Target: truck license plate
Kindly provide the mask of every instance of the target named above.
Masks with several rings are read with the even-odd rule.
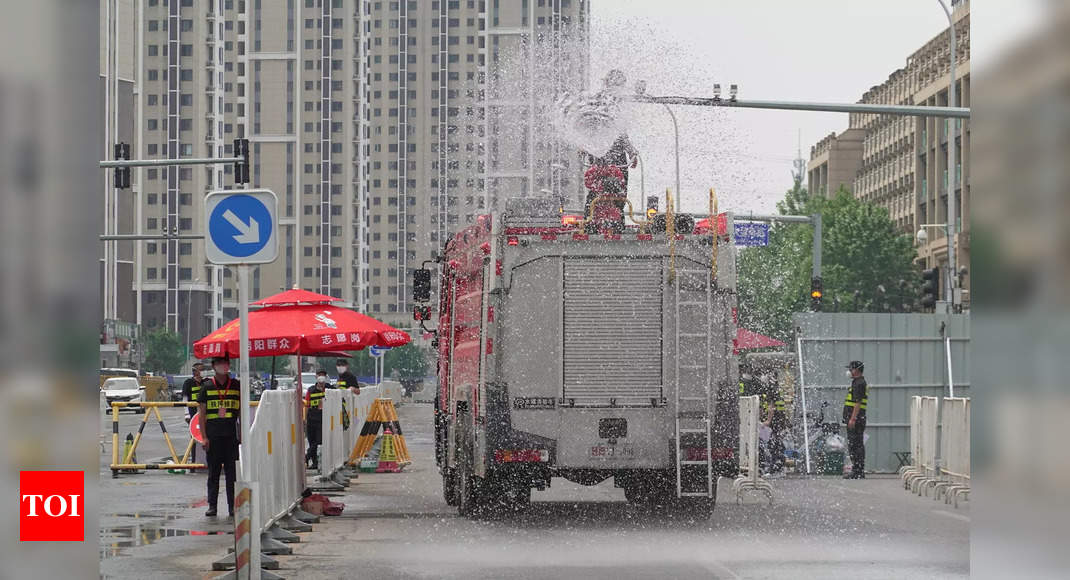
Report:
[[[591,458],[633,459],[636,455],[634,446],[626,444],[613,446],[601,444],[597,444],[590,447],[589,454]]]

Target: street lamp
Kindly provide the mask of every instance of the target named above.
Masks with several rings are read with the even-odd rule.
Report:
[[[954,199],[957,188],[957,150],[956,137],[958,120],[949,118],[950,131],[948,149],[949,190],[947,196],[947,215],[946,234],[948,238],[948,258],[949,272],[956,272],[955,239],[957,233],[956,220],[957,207]],[[937,0],[945,13],[949,23],[950,43],[950,72],[949,101],[948,106],[952,107],[956,106],[956,90],[957,86],[956,69],[956,35],[953,13],[949,8],[945,0]],[[949,301],[957,307],[958,301],[955,295],[956,283],[956,276],[948,276]]]
[[[680,186],[680,162],[679,139],[678,123],[675,115],[672,110],[667,104],[663,104],[663,106],[670,116],[673,123],[675,142],[675,184],[677,199],[679,200],[681,195]]]

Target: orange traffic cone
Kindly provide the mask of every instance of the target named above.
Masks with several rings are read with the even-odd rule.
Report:
[[[394,436],[391,429],[387,427],[382,438],[382,448],[376,473],[399,473],[401,469],[398,463],[395,445]]]

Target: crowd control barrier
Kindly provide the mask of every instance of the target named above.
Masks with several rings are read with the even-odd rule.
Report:
[[[912,464],[901,471],[904,487],[919,495],[928,495],[932,489],[934,499],[944,499],[946,503],[953,504],[957,507],[960,498],[969,498],[970,484],[970,399],[947,397],[941,401],[936,397],[913,397],[911,405],[911,430]]]
[[[917,465],[917,469],[904,479],[904,486],[914,493],[921,494],[925,486],[929,485],[936,480],[938,473],[937,457],[938,431],[938,397],[919,397],[917,442],[918,448],[918,456],[915,461]]]
[[[304,435],[300,430],[300,403],[297,390],[271,390],[263,392],[250,432],[249,479],[259,483],[257,508],[260,514],[261,525],[265,529],[290,513],[300,500],[305,487],[304,476]]]
[[[742,503],[743,492],[751,490],[765,493],[771,504],[773,500],[771,485],[760,477],[759,452],[759,412],[760,404],[758,396],[745,396],[739,398],[740,427],[739,434],[740,458],[739,469],[741,475],[733,482],[733,488],[736,493],[737,503]]]
[[[946,503],[953,504],[957,507],[959,498],[963,496],[968,497],[970,486],[970,398],[944,398],[940,414],[942,427],[939,469],[939,481],[934,484],[934,499],[940,499],[942,495]]]
[[[173,402],[112,402],[111,406],[112,414],[112,458],[110,466],[113,478],[117,478],[121,470],[128,471],[171,469],[196,469],[205,467],[204,463],[188,463],[195,442],[191,437],[182,456],[178,455],[158,409],[162,407],[195,407],[197,403]],[[171,454],[171,463],[135,463],[136,450],[150,416],[155,416]],[[141,423],[130,447],[126,449],[120,444],[119,427],[119,410],[126,407],[145,409]]]
[[[356,470],[353,466],[347,465],[352,451],[355,447],[365,421],[371,412],[376,399],[387,397],[396,401],[404,394],[401,385],[396,381],[384,381],[379,385],[361,387],[359,396],[348,390],[330,389],[325,393],[323,413],[320,466],[321,472],[320,481],[328,485],[347,485],[349,477],[356,477]]]
[[[907,477],[912,477],[920,472],[920,460],[921,456],[920,439],[921,401],[922,397],[918,396],[912,396],[910,403],[909,462],[899,469],[900,478],[906,481]]]

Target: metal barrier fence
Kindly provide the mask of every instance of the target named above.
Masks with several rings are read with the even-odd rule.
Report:
[[[743,492],[750,490],[764,492],[772,504],[772,486],[760,477],[759,452],[759,436],[758,431],[760,402],[758,396],[745,396],[739,398],[740,428],[739,432],[740,458],[739,468],[741,475],[734,481],[733,488],[736,492],[737,502],[742,503]]]
[[[953,503],[957,508],[960,495],[968,497],[970,488],[970,398],[944,398],[940,416],[942,425],[941,452],[939,472],[939,480],[934,487],[934,500],[943,496],[946,503]]]
[[[928,495],[930,489],[934,490],[933,499],[944,498],[946,503],[953,503],[957,508],[959,497],[968,497],[970,486],[970,398],[944,398],[941,406],[938,397],[913,397],[911,404],[911,424],[912,464],[899,471],[905,487],[918,495]]]
[[[920,470],[920,459],[922,454],[920,444],[921,396],[913,396],[910,401],[910,409],[909,458],[908,462],[899,469],[900,478],[906,480],[906,478],[917,474]]]
[[[937,462],[938,450],[938,397],[917,397],[919,401],[917,442],[918,446],[917,469],[904,478],[904,483],[913,493],[922,494],[924,487],[935,481],[938,475],[938,466]]]

